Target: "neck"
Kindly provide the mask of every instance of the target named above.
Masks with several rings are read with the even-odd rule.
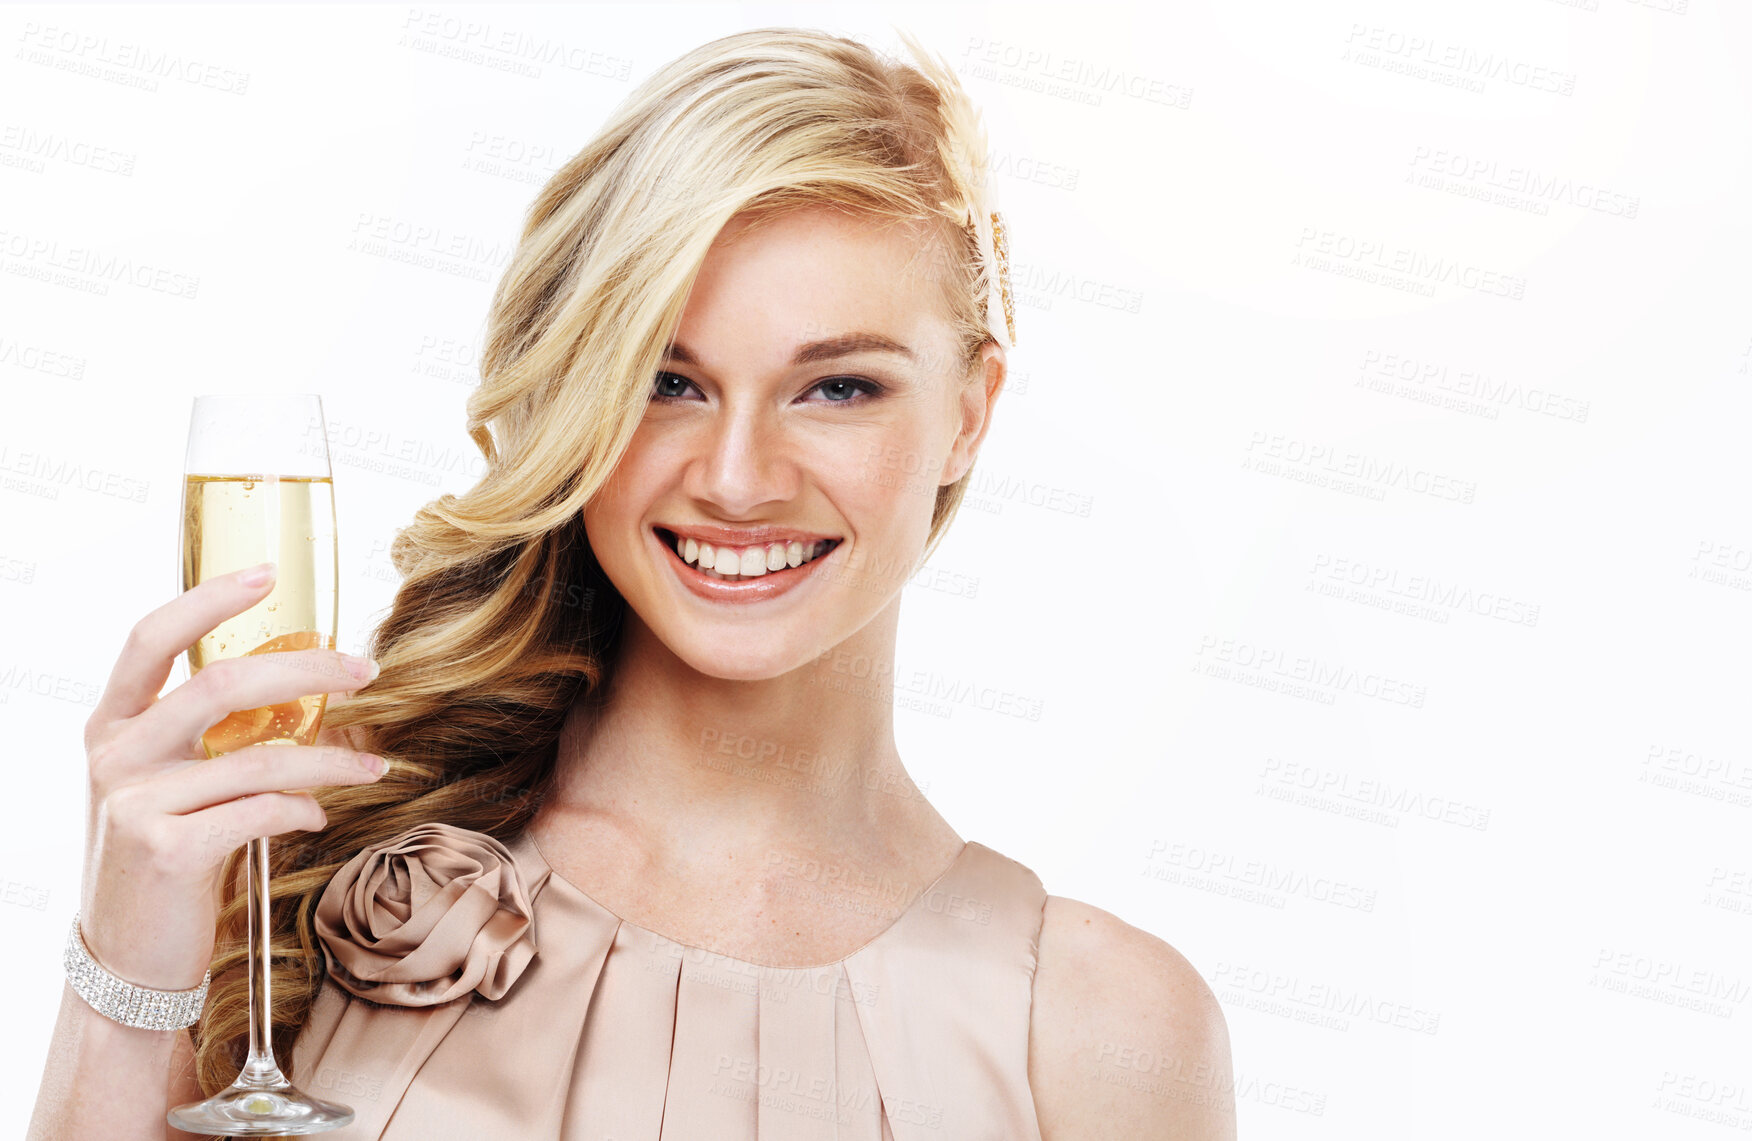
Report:
[[[604,826],[665,864],[687,864],[704,851],[767,860],[775,853],[878,853],[954,836],[945,821],[927,804],[901,765],[893,734],[892,669],[899,598],[864,628],[832,650],[776,677],[750,681],[721,679],[697,671],[670,651],[629,609],[606,690],[574,706],[559,737],[554,809],[572,818]]]

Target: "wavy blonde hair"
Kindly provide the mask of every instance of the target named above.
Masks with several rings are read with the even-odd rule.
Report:
[[[383,666],[377,681],[331,709],[325,724],[390,761],[386,774],[370,785],[314,790],[329,819],[325,830],[284,834],[272,844],[271,934],[274,1047],[285,1068],[321,984],[324,962],[312,927],[316,902],[333,873],[356,853],[423,822],[441,821],[510,841],[529,823],[550,787],[558,733],[570,707],[604,688],[625,604],[597,566],[583,531],[582,509],[604,484],[642,420],[651,386],[708,249],[728,220],[820,204],[855,211],[876,221],[926,222],[921,276],[937,282],[961,352],[959,380],[971,383],[985,342],[1009,343],[997,304],[985,138],[977,114],[948,64],[899,31],[916,66],[882,56],[859,42],[810,29],[766,28],[733,34],[700,46],[661,68],[629,95],[600,133],[545,184],[529,211],[517,250],[493,298],[479,385],[467,401],[468,432],[486,458],[478,484],[427,504],[395,537],[390,555],[402,580],[368,650]],[[246,912],[240,848],[229,856],[208,1007],[195,1031],[196,1075],[208,1095],[228,1085],[240,1070],[247,1046]],[[938,490],[924,556],[928,558],[963,499],[967,477]]]

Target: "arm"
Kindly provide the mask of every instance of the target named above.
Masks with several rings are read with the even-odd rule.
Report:
[[[1169,944],[1093,906],[1049,895],[1043,919],[1035,980],[1029,1047],[1029,1075],[1044,1141],[1092,1141],[1175,1138],[1179,1141],[1234,1141],[1236,1134],[1230,1043],[1222,1010],[1199,972]]]
[[[204,1099],[195,1075],[193,1043],[190,1030],[163,1031],[139,1029],[118,1024],[93,1010],[62,977],[62,1000],[26,1141],[86,1141],[89,1137],[117,1141],[186,1141],[195,1135],[173,1127],[165,1119],[170,1107]],[[241,861],[237,870],[237,890],[244,890],[245,869]]]
[[[118,1024],[91,1009],[62,978],[62,998],[26,1141],[184,1141],[196,1135],[171,1127],[165,1119],[170,1107],[201,1100],[204,1096],[195,1077],[192,1039],[188,1030],[166,1031],[139,1029]],[[350,741],[325,729],[318,734],[315,744],[347,746]],[[237,863],[236,891],[244,891],[245,864]]]
[[[63,978],[61,1002],[34,1111],[26,1134],[28,1141],[85,1141],[96,1138],[119,1141],[184,1141],[192,1135],[171,1128],[166,1121],[171,1096],[179,1089],[177,1065],[192,1054],[188,1031],[147,1030],[124,1026],[93,1011]]]

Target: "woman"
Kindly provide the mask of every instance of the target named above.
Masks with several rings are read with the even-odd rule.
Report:
[[[189,988],[211,960],[215,981],[194,1036],[110,1025],[67,997],[33,1136],[84,1136],[72,1094],[123,1089],[140,1111],[140,1137],[173,1105],[222,1089],[238,1071],[246,1024],[239,844],[274,834],[275,1045],[298,1085],[358,1111],[336,1138],[1218,1138],[1234,1136],[1226,1029],[1208,987],[1173,948],[1094,907],[1048,895],[1028,868],[956,833],[909,781],[895,748],[889,689],[902,587],[950,523],[1001,390],[1014,316],[976,116],[949,68],[908,41],[916,69],[824,32],[763,28],[713,41],[658,71],[540,194],[497,296],[469,429],[489,461],[479,485],[424,508],[392,550],[404,581],[372,644],[382,674],[341,682],[339,654],[276,654],[219,663],[155,703],[176,652],[266,592],[235,575],[200,585],[147,617],[132,636],[87,732],[96,807],[81,930],[97,962],[138,986]],[[317,747],[254,747],[210,766],[186,760],[199,733],[226,713],[326,688],[338,694]]]

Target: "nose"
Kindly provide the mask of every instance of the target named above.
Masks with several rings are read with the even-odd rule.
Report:
[[[701,426],[689,460],[683,490],[727,519],[756,518],[763,509],[796,498],[800,482],[799,468],[782,427],[770,410],[746,406],[722,409]]]

